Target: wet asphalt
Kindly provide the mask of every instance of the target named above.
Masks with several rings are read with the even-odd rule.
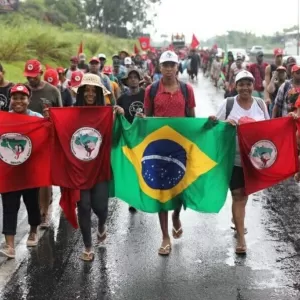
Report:
[[[22,208],[20,214],[17,253],[16,261],[0,260],[0,299],[7,300],[29,299],[34,300],[73,300],[77,299],[104,300],[300,300],[300,217],[299,186],[290,179],[280,185],[256,194],[250,198],[247,208],[246,225],[249,231],[247,235],[248,253],[246,257],[239,257],[234,254],[235,239],[231,228],[231,199],[229,195],[225,206],[219,214],[201,214],[189,210],[182,212],[183,236],[180,240],[173,241],[173,248],[170,257],[159,257],[157,251],[161,242],[160,230],[157,215],[138,212],[134,214],[129,213],[127,205],[120,200],[110,199],[108,225],[108,239],[104,245],[95,249],[95,259],[93,263],[84,263],[78,259],[83,247],[80,232],[73,230],[61,214],[57,203],[59,195],[57,187],[54,193],[56,199],[52,208],[52,226],[46,232],[40,232],[41,238],[38,247],[28,250],[25,245],[27,236],[26,214]],[[197,115],[203,117],[214,114],[217,107],[223,100],[222,92],[212,87],[211,83],[200,75],[197,83],[193,83],[197,101]],[[96,239],[96,220],[94,219],[94,239]]]

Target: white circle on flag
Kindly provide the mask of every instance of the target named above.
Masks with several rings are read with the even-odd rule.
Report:
[[[253,166],[257,169],[266,169],[271,167],[275,162],[277,158],[278,154],[277,148],[276,147],[273,142],[272,142],[268,140],[263,140],[256,142],[252,147],[249,156],[251,162]]]
[[[17,133],[8,133],[0,136],[0,159],[4,162],[10,165],[19,165],[27,161],[31,154],[32,150],[32,144],[31,140],[27,136]]]
[[[102,142],[102,136],[99,131],[93,128],[89,127],[82,127],[77,130],[72,136],[71,141],[71,150],[74,156],[78,159],[82,161],[89,161],[94,160],[97,156],[99,152]]]

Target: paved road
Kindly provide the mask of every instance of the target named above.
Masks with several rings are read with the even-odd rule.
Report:
[[[131,215],[126,204],[117,200],[111,200],[109,218],[109,236],[105,246],[97,249],[94,263],[84,263],[78,259],[82,246],[80,233],[73,230],[67,223],[63,217],[59,217],[59,209],[55,203],[53,210],[53,225],[42,237],[37,249],[27,250],[24,244],[26,237],[20,238],[17,261],[0,261],[0,286],[2,293],[0,299],[7,300],[29,299],[34,300],[72,300],[76,299],[97,300],[256,300],[300,300],[299,290],[300,266],[299,259],[300,245],[297,241],[300,232],[299,209],[299,187],[292,181],[288,181],[276,187],[254,195],[249,201],[247,209],[247,225],[249,232],[247,236],[249,252],[246,258],[239,258],[234,253],[235,238],[230,228],[231,208],[231,200],[229,196],[226,204],[219,215],[200,214],[189,210],[182,213],[184,235],[182,239],[173,242],[173,249],[170,257],[159,257],[157,251],[161,241],[157,215],[141,213]],[[201,77],[195,87],[198,107],[197,114],[204,117],[214,112],[223,99],[221,93],[212,88],[208,80]]]

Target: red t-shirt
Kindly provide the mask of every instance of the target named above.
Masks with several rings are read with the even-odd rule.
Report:
[[[179,85],[178,90],[173,93],[166,91],[163,85],[161,79],[159,86],[156,96],[154,100],[154,107],[153,116],[160,117],[186,117],[185,108],[185,100],[184,96],[181,91],[180,87]],[[188,108],[195,108],[196,104],[195,103],[194,91],[191,85],[187,84],[188,94]],[[151,108],[150,90],[151,86],[148,86],[145,92],[144,106],[145,110]]]

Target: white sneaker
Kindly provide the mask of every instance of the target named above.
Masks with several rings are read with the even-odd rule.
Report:
[[[28,247],[33,247],[37,246],[38,242],[38,237],[37,233],[30,232],[28,237],[27,244]]]

